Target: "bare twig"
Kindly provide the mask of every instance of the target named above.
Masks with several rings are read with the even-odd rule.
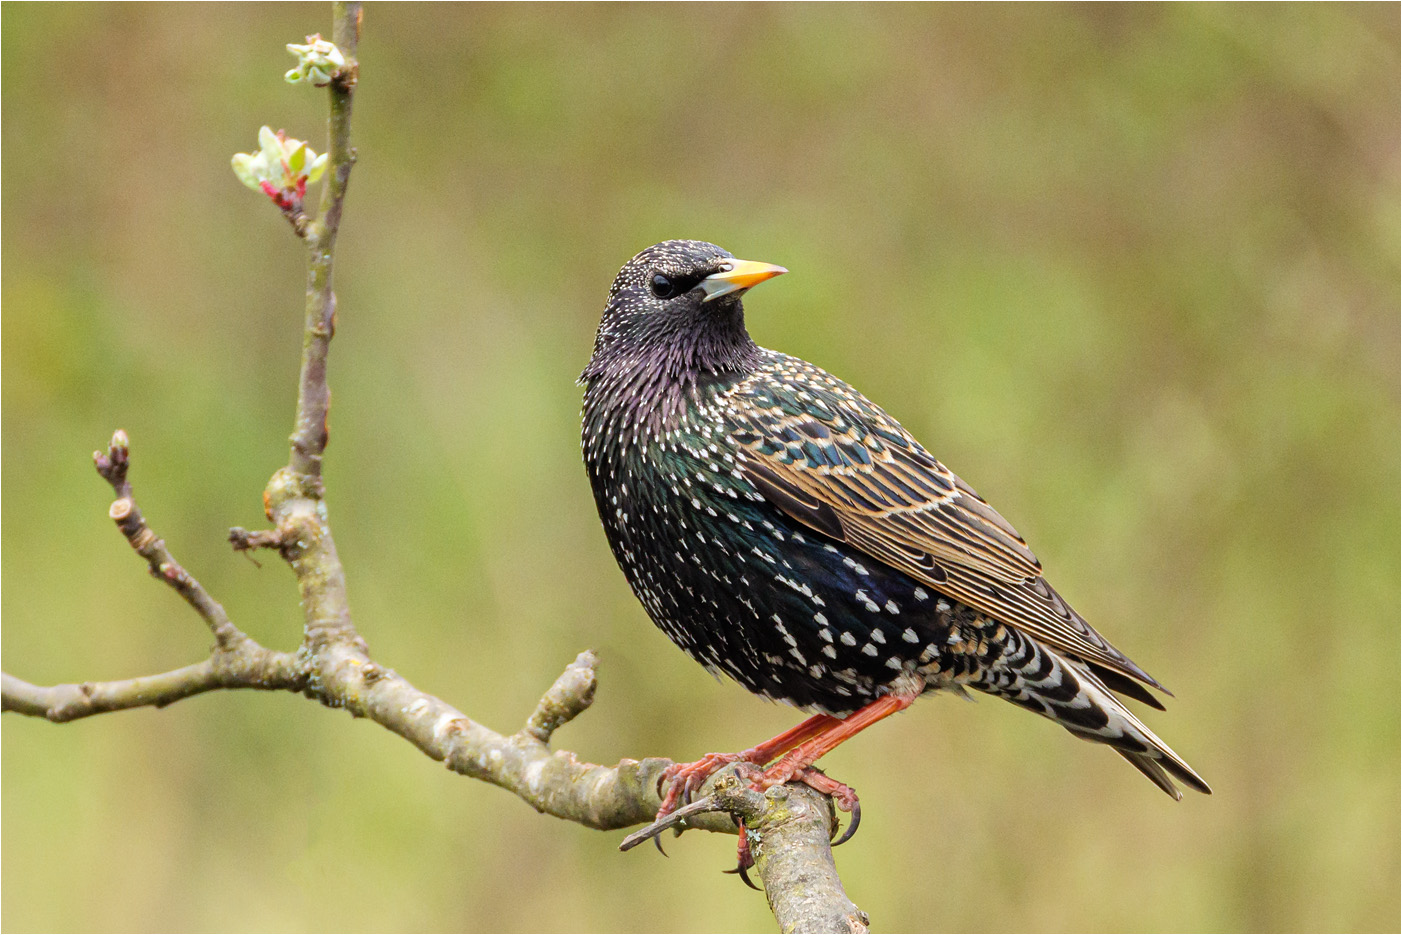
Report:
[[[151,574],[177,591],[203,618],[214,635],[220,649],[229,651],[248,639],[230,620],[225,611],[175,559],[164,543],[148,525],[135,500],[128,474],[130,463],[129,441],[124,431],[119,429],[113,435],[107,452],[95,451],[92,456],[98,473],[111,484],[117,497],[109,509],[109,515],[138,554],[147,561]]]
[[[590,651],[580,654],[557,680],[541,699],[528,721],[524,731],[544,744],[548,744],[554,731],[574,718],[592,703],[597,682],[596,675],[597,657]]]
[[[164,673],[116,681],[63,684],[47,687],[36,686],[3,673],[3,710],[41,717],[59,723],[108,712],[147,706],[161,707],[182,699],[216,689],[247,688],[299,691],[304,688],[308,674],[305,664],[293,654],[275,652],[256,645],[250,640],[238,649],[215,654],[199,663]]]
[[[232,527],[228,534],[228,540],[236,552],[247,552],[262,548],[275,549],[281,549],[283,543],[281,533],[276,530],[249,531],[241,527]]]
[[[326,379],[327,354],[335,326],[336,300],[333,288],[334,251],[350,175],[357,154],[351,144],[351,120],[354,90],[358,80],[357,51],[361,18],[360,2],[339,2],[334,5],[333,41],[347,61],[328,87],[331,108],[328,123],[328,172],[322,195],[320,217],[306,228],[305,240],[308,259],[305,328],[297,410],[289,468],[296,474],[319,478],[322,456],[327,440],[330,397]]]
[[[698,816],[710,813],[729,810],[719,803],[714,794],[693,801],[655,820],[645,827],[626,836],[619,844],[619,850],[625,852],[645,842],[656,838],[665,831],[687,823]]]
[[[335,327],[336,297],[333,288],[334,249],[351,169],[355,160],[350,133],[353,94],[358,78],[357,50],[361,12],[359,2],[341,2],[334,5],[333,40],[347,62],[329,85],[328,149],[329,170],[323,190],[320,218],[308,227],[304,240],[307,256],[307,282],[299,392],[288,466],[275,474],[265,489],[264,500],[267,515],[275,525],[283,556],[292,567],[299,583],[305,620],[305,648],[314,654],[334,644],[365,658],[365,648],[351,620],[344,575],[327,518],[321,474],[322,457],[327,442],[330,392],[327,382],[327,358]]]

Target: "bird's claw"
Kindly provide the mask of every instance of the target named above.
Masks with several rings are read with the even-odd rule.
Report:
[[[861,819],[860,803],[855,790],[845,784],[832,779],[816,767],[809,766],[796,771],[788,778],[806,784],[817,791],[830,797],[837,809],[850,813],[852,818],[844,832],[831,845],[836,847],[851,839],[857,830]]]
[[[760,887],[756,886],[749,877],[748,870],[755,863],[750,846],[747,832],[744,823],[740,821],[738,825],[739,837],[737,847],[737,866],[734,870],[722,871],[726,874],[737,874],[747,886],[757,891],[761,891]]]
[[[841,835],[832,844],[833,847],[839,846],[852,838],[856,832],[859,826],[861,818],[860,802],[853,800],[853,806],[850,810],[851,818],[847,827]]]
[[[747,868],[742,865],[737,867],[734,871],[724,871],[737,874],[746,885],[753,890],[762,892],[761,887],[755,885],[751,880],[747,872]]]

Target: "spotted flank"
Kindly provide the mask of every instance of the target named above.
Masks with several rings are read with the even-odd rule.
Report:
[[[583,455],[607,539],[633,591],[663,633],[701,664],[772,700],[842,717],[896,691],[968,688],[996,695],[1058,722],[1077,736],[1110,745],[1169,795],[1179,796],[1175,782],[1206,793],[1206,783],[1116,699],[1116,693],[1161,707],[1149,688],[1163,688],[1078,615],[1045,580],[1040,562],[1013,526],[879,408],[846,384],[807,362],[756,346],[745,331],[740,295],[781,268],[741,261],[710,243],[671,241],[651,247],[626,264],[613,285],[589,365],[583,373]]]

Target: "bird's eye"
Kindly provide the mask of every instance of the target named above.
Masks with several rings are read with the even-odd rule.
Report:
[[[650,287],[653,294],[660,299],[670,298],[678,294],[677,284],[674,280],[662,273],[656,273],[651,277]]]

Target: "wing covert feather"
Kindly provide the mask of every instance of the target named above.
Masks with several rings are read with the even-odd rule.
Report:
[[[1039,560],[1012,526],[960,478],[934,458],[896,422],[841,381],[794,358],[783,358],[780,364],[811,368],[793,398],[775,398],[772,388],[756,396],[747,395],[747,383],[739,384],[727,412],[730,430],[741,443],[740,469],[766,499],[793,519],[837,541],[844,542],[966,604],[1018,628],[1057,649],[1160,688],[1156,681],[1101,637],[1043,578]]]

